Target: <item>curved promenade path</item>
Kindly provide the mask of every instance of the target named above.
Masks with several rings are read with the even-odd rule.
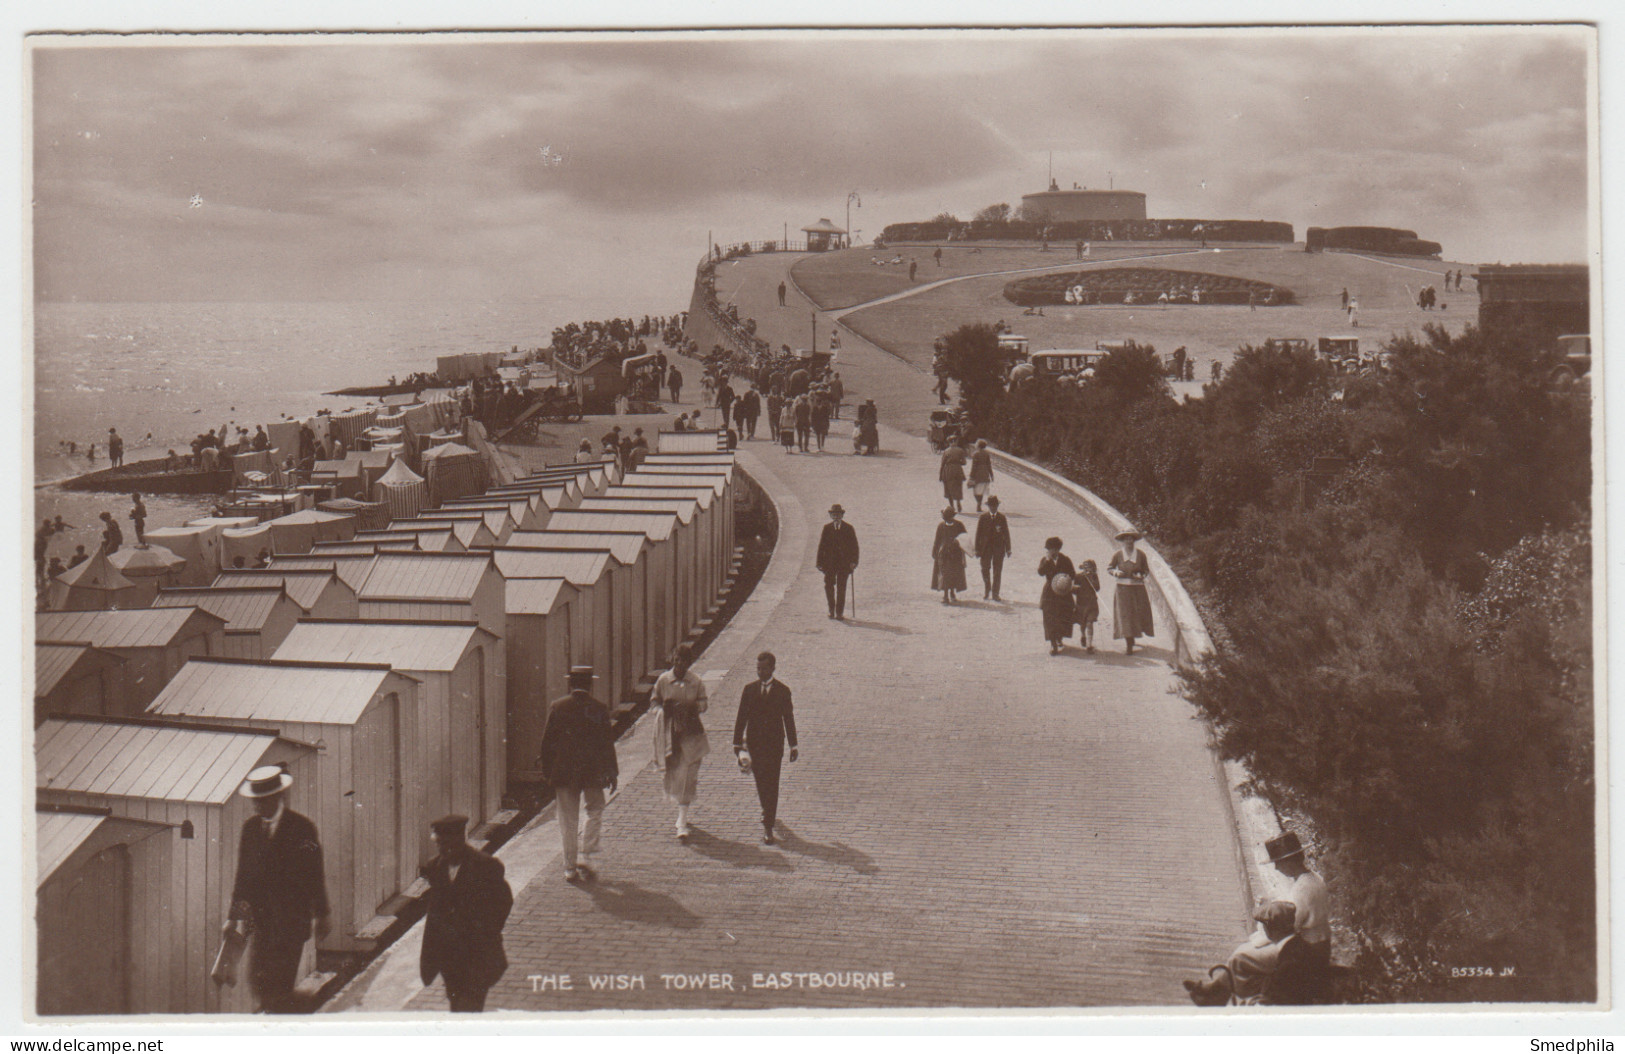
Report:
[[[503,850],[517,898],[505,936],[511,967],[489,998],[488,1010],[1083,1007],[1183,1004],[1180,980],[1223,956],[1242,935],[1246,908],[1234,826],[1204,726],[1173,688],[1167,635],[1127,657],[1101,622],[1099,654],[1050,657],[1039,626],[1037,565],[1046,535],[1061,534],[1073,559],[1107,560],[1113,547],[1059,501],[1003,475],[995,484],[1014,529],[1015,557],[1006,565],[1005,604],[983,603],[974,561],[967,602],[948,608],[929,589],[931,538],[943,504],[935,456],[921,438],[884,427],[882,457],[852,457],[847,422],[838,422],[828,452],[792,455],[764,440],[743,444],[742,464],[771,494],[782,518],[778,550],[755,595],[695,666],[711,687],[710,742],[690,845],[680,845],[649,754],[647,721],[621,744],[622,788],[607,809],[600,881],[581,889],[564,883],[551,809]],[[777,652],[780,678],[793,688],[802,759],[784,767],[780,846],[762,846],[753,782],[735,769],[728,745],[739,695],[761,649]],[[775,287],[797,257],[778,254],[722,266],[717,285],[771,342],[805,346],[813,307],[792,292],[791,307],[778,308]],[[935,398],[920,372],[845,332],[840,367],[850,393],[877,400],[884,422],[922,423]],[[421,989],[416,977],[419,926],[351,985],[330,1009],[444,1011],[442,988]],[[818,530],[831,503],[842,502],[863,543],[854,621],[829,621],[814,559]]]

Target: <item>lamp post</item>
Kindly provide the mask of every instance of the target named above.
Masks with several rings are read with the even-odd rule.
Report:
[[[854,189],[847,195],[846,204],[846,229],[847,247],[851,247],[851,226],[850,213],[854,200],[861,209],[861,199],[857,191]]]

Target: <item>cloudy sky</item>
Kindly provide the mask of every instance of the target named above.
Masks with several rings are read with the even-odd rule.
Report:
[[[651,298],[681,307],[709,230],[721,241],[776,237],[825,215],[844,225],[849,191],[860,194],[851,222],[866,241],[888,224],[950,211],[962,216],[1043,188],[1050,152],[1059,183],[1143,190],[1151,217],[1261,218],[1307,225],[1379,224],[1412,228],[1461,262],[1580,261],[1587,250],[1587,31],[1521,28],[1275,32],[940,33],[367,39],[188,46],[40,47],[33,50],[35,296],[42,300],[256,300],[580,297],[598,303],[622,290],[647,311]]]

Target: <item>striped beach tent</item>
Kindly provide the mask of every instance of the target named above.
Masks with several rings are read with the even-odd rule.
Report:
[[[374,499],[386,505],[391,520],[412,518],[424,507],[427,496],[427,489],[424,478],[416,474],[401,461],[396,459],[375,484]]]

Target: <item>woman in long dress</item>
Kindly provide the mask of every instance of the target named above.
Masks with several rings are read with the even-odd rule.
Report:
[[[681,644],[676,650],[672,668],[659,675],[651,695],[651,705],[657,708],[654,738],[655,762],[663,771],[663,787],[666,796],[677,803],[676,829],[678,840],[686,842],[690,834],[689,811],[697,796],[699,767],[709,751],[709,743],[700,718],[709,705],[704,682],[691,672],[692,650],[689,644]]]
[[[1070,637],[1076,616],[1071,583],[1076,572],[1071,559],[1061,552],[1063,541],[1058,537],[1051,537],[1045,542],[1046,554],[1037,567],[1043,582],[1040,604],[1045,636],[1050,645],[1050,655],[1060,654],[1064,646],[1063,642]]]
[[[994,478],[991,457],[986,439],[977,439],[975,451],[970,455],[970,468],[968,480],[972,487],[976,502],[977,511],[980,512]]]
[[[943,591],[943,604],[951,604],[957,601],[957,592],[967,589],[966,574],[966,554],[958,537],[966,533],[966,528],[957,520],[953,507],[946,507],[943,511],[943,521],[937,525],[932,551],[933,562],[932,589]]]
[[[1153,637],[1155,632],[1148,593],[1144,582],[1150,571],[1145,553],[1137,550],[1135,543],[1143,537],[1138,531],[1128,530],[1114,536],[1121,549],[1113,555],[1107,570],[1117,581],[1114,596],[1114,639],[1124,639],[1126,653],[1133,653],[1135,640],[1138,636]]]
[[[779,438],[787,453],[793,451],[796,441],[796,420],[794,402],[786,401],[781,408],[778,422]]]
[[[967,455],[963,447],[955,439],[943,453],[939,469],[939,481],[943,482],[945,497],[955,511],[962,511],[963,485],[966,477],[965,466]]]

